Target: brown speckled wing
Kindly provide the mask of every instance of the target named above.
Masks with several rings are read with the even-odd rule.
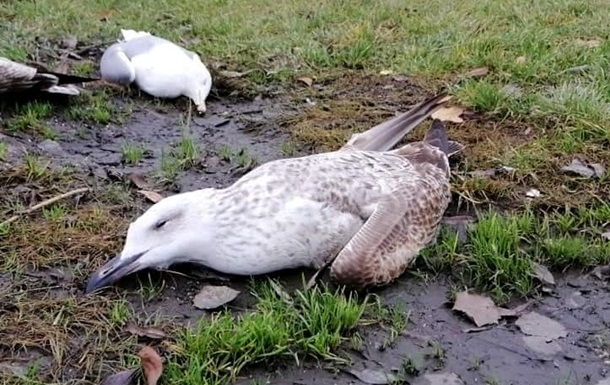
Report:
[[[422,249],[435,239],[440,222],[450,200],[450,188],[445,178],[415,173],[411,177],[400,182],[399,188],[381,199],[372,215],[339,254],[331,266],[331,278],[341,284],[359,288],[387,284],[401,275]]]

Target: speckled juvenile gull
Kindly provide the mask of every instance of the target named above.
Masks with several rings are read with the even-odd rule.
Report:
[[[34,91],[59,94],[77,95],[81,92],[73,84],[88,82],[98,80],[94,78],[63,74],[47,70],[41,67],[36,67],[16,62],[0,56],[0,94],[15,92],[30,91]]]
[[[185,49],[169,41],[146,32],[130,30],[122,30],[122,39],[108,47],[102,56],[100,64],[100,71],[103,79],[107,81],[126,85],[134,83],[143,91],[155,97],[164,98],[176,98],[180,96],[185,96],[193,100],[199,112],[206,112],[206,100],[209,94],[212,84],[211,74],[196,53]]]
[[[388,283],[402,274],[422,248],[434,241],[439,224],[450,200],[449,168],[448,157],[462,148],[458,143],[448,141],[444,125],[436,120],[422,141],[408,144],[395,150],[390,150],[403,137],[444,103],[446,96],[438,95],[417,105],[413,109],[352,138],[344,147],[337,151],[268,162],[256,168],[228,187],[221,189],[207,188],[168,197],[156,203],[130,225],[122,252],[92,275],[85,291],[90,292],[107,285],[128,274],[146,268],[165,268],[179,262],[195,263],[224,273],[240,275],[258,275],[291,268],[304,267],[320,268],[336,255],[331,265],[331,277],[339,283],[361,288]]]

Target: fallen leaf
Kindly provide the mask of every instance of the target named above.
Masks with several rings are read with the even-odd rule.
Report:
[[[229,78],[240,78],[254,71],[255,70],[248,70],[243,72],[231,71],[227,70],[223,70],[218,72],[222,77]]]
[[[465,73],[464,76],[469,77],[480,77],[485,75],[489,73],[489,69],[486,67],[478,67],[480,68],[476,68]]]
[[[514,96],[517,97],[523,94],[522,88],[516,85],[512,84],[508,84],[501,88],[504,93],[510,96]]]
[[[136,372],[137,374],[137,369],[128,369],[130,370],[125,370],[109,376],[100,384],[103,385],[129,385],[134,383],[135,377]]]
[[[147,345],[140,350],[139,355],[141,361],[141,365],[142,369],[144,375],[147,380],[147,385],[156,385],[158,381],[161,376],[163,369],[162,360],[158,353],[152,348]]]
[[[582,176],[588,178],[597,177],[601,177],[605,171],[603,167],[599,164],[591,165],[584,162],[577,158],[573,158],[573,159],[570,165],[562,167],[561,170],[564,173]]]
[[[417,379],[413,383],[413,385],[463,385],[464,383],[457,374],[453,373],[428,373]]]
[[[392,70],[381,70],[379,73],[379,75],[384,76],[390,75],[394,73],[393,72]]]
[[[448,121],[456,123],[462,123],[463,119],[459,116],[465,111],[461,107],[455,106],[450,107],[444,107],[437,110],[431,115],[432,119],[436,119],[442,122]]]
[[[296,80],[299,81],[303,83],[309,87],[311,87],[313,83],[313,79],[309,77],[301,77]]]
[[[542,282],[546,284],[553,285],[555,285],[555,282],[554,277],[550,271],[549,272],[548,268],[535,262],[533,262],[533,270],[536,278],[537,278]]]
[[[194,306],[200,309],[206,309],[204,310],[214,309],[232,301],[240,294],[240,291],[231,288],[227,286],[215,286],[209,285],[203,287],[199,293],[194,297],[193,302]]]
[[[542,195],[540,191],[536,189],[531,189],[526,192],[526,196],[532,198],[538,198]]]
[[[396,376],[391,373],[387,373],[383,371],[378,370],[366,369],[360,371],[358,370],[350,369],[348,372],[357,378],[361,381],[368,384],[376,384],[381,385],[393,383],[397,380]]]
[[[133,323],[129,323],[126,329],[131,334],[142,337],[147,337],[153,339],[161,339],[166,337],[166,335],[163,331],[156,328],[146,327],[140,327]]]
[[[591,39],[587,40],[583,39],[578,39],[575,41],[577,45],[583,46],[589,48],[595,48],[600,46],[602,42],[598,39]]]
[[[463,244],[467,243],[468,239],[468,226],[476,221],[475,217],[467,215],[458,215],[450,217],[443,217],[442,222],[446,225],[454,229],[457,235],[459,244]]]
[[[568,336],[564,326],[558,322],[540,314],[535,312],[530,312],[521,316],[515,323],[520,329],[525,334],[533,336],[545,337],[547,340],[551,340]]]
[[[457,294],[453,309],[464,313],[473,320],[477,327],[485,326],[485,325],[498,323],[500,315],[496,306],[490,298],[476,294],[471,294],[467,291],[464,291]]]
[[[76,37],[72,36],[68,36],[64,38],[61,43],[62,47],[67,49],[71,50],[75,49],[78,43],[78,41]]]
[[[148,184],[144,175],[139,173],[129,173],[127,176],[128,180],[132,183],[138,188],[142,190],[146,189],[148,186]]]
[[[145,196],[147,199],[154,203],[156,203],[163,199],[163,196],[156,192],[147,190],[139,190],[138,192]]]
[[[516,59],[516,63],[518,64],[522,64],[526,63],[527,59],[525,56],[521,56],[517,58]]]
[[[525,345],[535,352],[541,355],[543,359],[549,360],[555,355],[560,352],[561,352],[562,348],[558,342],[554,340],[548,341],[545,337],[537,336],[522,336]]]
[[[533,302],[534,301],[530,301],[511,309],[507,309],[502,307],[498,307],[498,310],[501,317],[517,317],[521,315]]]

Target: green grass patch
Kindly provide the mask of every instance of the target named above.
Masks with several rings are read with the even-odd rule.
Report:
[[[166,375],[170,382],[178,384],[224,384],[235,378],[246,366],[263,363],[268,364],[281,359],[301,360],[308,356],[332,360],[344,361],[332,352],[342,343],[358,324],[367,307],[367,301],[360,302],[351,296],[318,288],[297,292],[291,298],[281,294],[270,284],[264,283],[259,285],[254,293],[258,301],[253,312],[236,317],[229,312],[223,312],[216,314],[209,319],[203,319],[194,330],[186,330],[180,335],[178,352],[168,365]]]
[[[461,245],[455,232],[447,227],[443,228],[437,243],[424,250],[417,266],[424,272],[433,272],[452,271],[463,284],[477,288],[492,295],[498,302],[505,302],[516,296],[526,296],[535,292],[537,285],[535,278],[533,261],[549,267],[552,271],[559,272],[574,268],[590,267],[610,262],[610,243],[601,236],[610,222],[610,205],[597,205],[597,206],[575,210],[559,210],[540,215],[530,209],[520,212],[503,215],[495,212],[486,212],[480,215],[477,223],[470,226],[468,232],[468,242]]]

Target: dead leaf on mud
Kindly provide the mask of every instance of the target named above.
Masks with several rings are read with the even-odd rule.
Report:
[[[134,323],[129,323],[127,327],[126,326],[126,331],[134,335],[142,337],[147,337],[153,339],[161,339],[166,337],[166,334],[161,330],[156,328],[148,327],[141,327]]]
[[[487,67],[478,67],[480,68],[476,68],[469,71],[464,74],[465,77],[480,77],[485,75],[489,73],[489,68]]]
[[[511,309],[507,309],[502,307],[498,307],[498,311],[499,311],[501,317],[517,317],[521,315],[529,306],[533,304],[532,300],[529,301],[516,307]]]
[[[357,370],[351,369],[347,371],[361,381],[368,384],[374,384],[381,385],[393,383],[397,380],[396,376],[391,373],[387,373],[383,371],[379,370],[366,369],[362,370]]]
[[[151,347],[145,346],[140,350],[139,355],[141,362],[142,371],[144,375],[147,380],[147,385],[156,385],[158,381],[161,376],[163,369],[162,360],[158,353]]]
[[[428,373],[417,379],[413,383],[413,385],[464,385],[464,382],[460,379],[458,375],[454,373]]]
[[[446,121],[457,123],[462,123],[463,119],[459,116],[465,111],[461,107],[457,106],[450,107],[444,107],[437,110],[431,115],[432,119],[436,119],[442,122],[448,122]]]
[[[471,294],[467,291],[464,291],[457,294],[453,308],[453,310],[460,311],[464,313],[473,320],[477,327],[481,327],[490,324],[496,324],[500,318],[500,314],[494,302],[490,298],[476,294]]]
[[[476,217],[468,215],[458,215],[454,216],[448,217],[443,217],[442,222],[446,225],[454,229],[457,235],[459,244],[464,244],[468,242],[468,226],[476,221]]]
[[[550,271],[549,272],[548,268],[535,262],[533,262],[533,270],[536,278],[538,278],[542,283],[551,285],[555,285],[555,282],[554,277]]]
[[[125,370],[109,376],[103,381],[102,381],[101,385],[129,385],[134,383],[135,377],[136,372],[137,374],[137,369],[128,369],[130,370]]]
[[[240,78],[254,71],[255,70],[249,70],[242,72],[233,71],[227,70],[223,70],[218,72],[219,75],[226,78]]]
[[[127,176],[128,180],[132,183],[138,188],[142,190],[146,189],[148,187],[148,183],[145,176],[143,174],[137,173],[129,173]]]
[[[557,341],[553,340],[548,341],[545,337],[537,336],[522,336],[525,345],[535,352],[543,356],[539,358],[549,359],[558,353],[562,351],[561,345]]]
[[[138,192],[145,196],[147,199],[154,203],[156,203],[163,199],[163,196],[156,192],[147,190],[139,190]]]
[[[523,333],[532,336],[544,337],[548,340],[552,340],[567,337],[567,332],[565,327],[558,322],[536,312],[530,312],[521,316],[515,323]]]
[[[208,310],[217,308],[234,300],[240,293],[240,291],[231,288],[227,286],[218,286],[208,285],[203,287],[199,293],[193,298],[193,303],[196,308]]]
[[[299,77],[301,78],[297,78],[296,80],[302,83],[303,83],[309,87],[311,87],[313,83],[313,79],[309,77]]]
[[[582,176],[588,178],[601,178],[605,172],[605,169],[603,165],[597,163],[593,164],[588,164],[577,158],[573,158],[573,159],[570,165],[562,167],[561,170],[564,173],[574,175]]]

